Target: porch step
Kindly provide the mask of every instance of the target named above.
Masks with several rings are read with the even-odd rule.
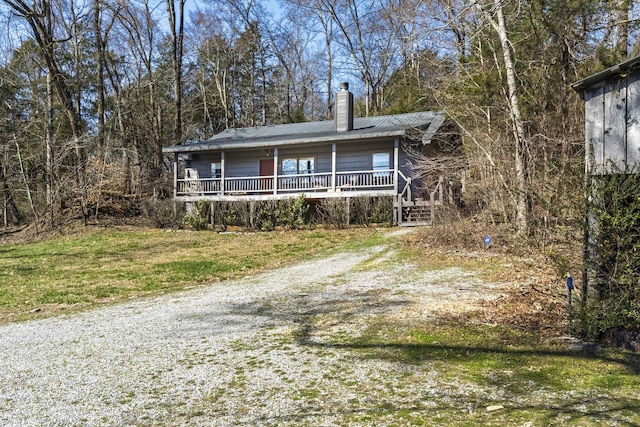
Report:
[[[432,223],[431,206],[419,205],[417,206],[407,206],[403,208],[403,216],[402,225],[406,226],[431,225]]]
[[[426,222],[420,221],[412,221],[410,222],[404,221],[399,224],[400,227],[415,227],[430,226],[432,225],[430,221]]]

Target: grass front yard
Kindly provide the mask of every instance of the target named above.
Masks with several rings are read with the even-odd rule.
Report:
[[[363,228],[348,230],[310,230],[264,233],[222,233],[148,229],[88,231],[82,234],[54,238],[39,242],[0,245],[0,323],[21,320],[89,308],[100,304],[120,302],[133,298],[180,290],[190,287],[247,276],[269,269],[273,269],[329,251],[359,244],[374,244],[381,234],[374,229]]]
[[[257,410],[249,395],[275,407],[286,397],[298,411],[281,418],[260,418],[263,425],[298,425],[330,419],[333,425],[516,426],[576,425],[581,426],[640,425],[640,354],[594,346],[573,347],[566,337],[566,316],[562,286],[542,258],[521,257],[503,252],[447,250],[423,244],[432,234],[421,232],[393,237],[394,231],[363,228],[346,230],[309,230],[289,232],[221,234],[206,232],[146,230],[106,230],[24,244],[0,245],[0,322],[5,323],[90,309],[99,306],[236,279],[331,254],[362,252],[382,245],[385,249],[361,262],[348,272],[304,290],[258,300],[229,313],[258,318],[276,326],[261,328],[257,338],[240,340],[225,351],[243,356],[224,356],[232,373],[226,385],[208,390],[194,407],[167,424],[233,419],[226,411],[230,404],[247,417]],[[181,361],[190,369],[215,370],[221,365],[219,346],[208,352],[192,351]],[[477,285],[481,291],[499,293],[491,301],[469,308],[461,298]],[[427,286],[444,289],[426,296]]]

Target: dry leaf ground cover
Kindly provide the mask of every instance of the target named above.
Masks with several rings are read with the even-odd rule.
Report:
[[[344,247],[345,235],[339,236],[332,251],[319,250],[318,256],[260,273],[187,290],[63,316],[6,325],[0,328],[0,420],[3,424],[28,425],[430,425],[638,425],[640,421],[640,360],[636,354],[613,350],[569,345],[563,337],[564,324],[562,284],[557,285],[553,268],[497,247],[490,251],[438,247],[427,230],[404,233],[368,230]]]

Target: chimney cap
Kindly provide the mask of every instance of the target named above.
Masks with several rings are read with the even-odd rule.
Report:
[[[349,87],[349,83],[347,82],[342,82],[340,85],[342,91],[348,91]]]

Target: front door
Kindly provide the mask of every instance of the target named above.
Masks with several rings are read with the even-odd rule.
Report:
[[[274,161],[271,157],[267,159],[260,159],[260,177],[274,177]],[[260,179],[259,187],[261,191],[269,191],[273,190],[273,180]]]
[[[274,163],[273,159],[261,159],[260,162],[260,176],[273,176],[274,174]]]

